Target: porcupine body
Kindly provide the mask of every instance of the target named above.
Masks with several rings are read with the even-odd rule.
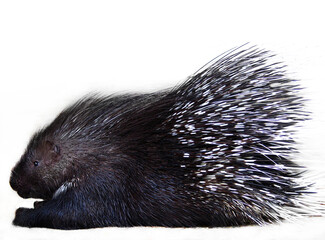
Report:
[[[308,190],[308,186],[299,184],[303,169],[293,161],[293,155],[296,151],[293,135],[295,126],[307,118],[296,82],[286,77],[280,64],[269,64],[270,53],[253,48],[245,49],[239,48],[221,56],[197,72],[181,85],[171,90],[156,93],[112,96],[87,96],[65,110],[51,123],[33,136],[23,156],[13,170],[10,183],[21,197],[43,198],[43,202],[36,202],[33,209],[18,208],[13,224],[21,226],[71,229],[110,226],[165,226],[169,227],[220,226],[234,226],[272,222],[283,219],[300,211],[300,199]]]

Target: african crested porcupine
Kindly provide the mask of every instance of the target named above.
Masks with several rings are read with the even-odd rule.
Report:
[[[169,227],[224,226],[233,226],[274,222],[303,212],[301,198],[308,193],[308,185],[299,184],[304,169],[293,161],[293,154],[297,152],[293,135],[296,125],[308,118],[297,82],[286,77],[281,64],[268,62],[272,54],[252,47],[247,49],[240,48],[230,51],[214,60],[194,74],[184,83],[173,89],[149,94],[131,94],[102,97],[98,95],[87,96],[66,109],[51,123],[33,136],[24,154],[12,171],[10,184],[22,198],[40,198],[45,201],[35,202],[33,209],[18,208],[13,224],[21,226],[72,229],[112,226],[165,226]]]

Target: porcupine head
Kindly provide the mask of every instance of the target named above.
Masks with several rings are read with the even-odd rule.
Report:
[[[62,161],[61,149],[50,140],[44,139],[40,139],[40,135],[36,134],[31,140],[26,151],[22,156],[20,160],[12,171],[12,175],[10,180],[10,184],[14,190],[16,190],[19,195],[24,198],[33,198],[50,199],[55,191],[56,191],[69,175],[68,171],[71,164],[69,161]]]

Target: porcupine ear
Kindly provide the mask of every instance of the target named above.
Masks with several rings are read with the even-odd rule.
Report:
[[[59,146],[50,141],[47,140],[45,143],[45,147],[46,149],[47,155],[45,159],[46,164],[51,164],[51,163],[59,161],[60,157],[60,150]]]

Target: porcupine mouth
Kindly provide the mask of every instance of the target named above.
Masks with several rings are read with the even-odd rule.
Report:
[[[30,190],[31,191],[17,191],[18,195],[24,199],[28,199],[30,198],[37,199],[48,200],[52,198],[44,194],[41,194],[38,192]]]
[[[75,185],[77,181],[76,179],[73,179],[64,183],[55,190],[53,192],[46,194],[41,193],[35,190],[31,189],[27,191],[25,190],[18,190],[17,192],[19,196],[25,199],[30,199],[28,198],[37,199],[34,203],[34,208],[37,208],[41,206],[48,201],[56,198],[60,195],[63,194],[69,189],[75,186]]]
[[[18,195],[24,199],[35,199],[34,204],[33,202],[34,209],[41,207],[43,205],[52,198],[51,196],[47,196],[34,191],[17,191]]]
[[[24,199],[33,198],[34,198],[34,194],[31,193],[33,192],[27,191],[29,192],[23,191],[17,191],[18,195]]]

